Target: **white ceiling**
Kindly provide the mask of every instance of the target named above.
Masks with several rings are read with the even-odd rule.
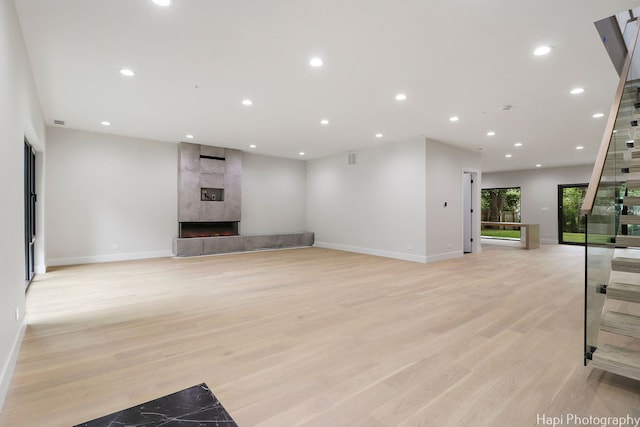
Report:
[[[424,137],[482,152],[484,171],[528,169],[541,162],[545,167],[592,163],[607,119],[592,119],[594,112],[608,113],[618,78],[592,22],[638,5],[637,0],[529,0],[174,0],[171,6],[162,8],[147,0],[15,0],[44,114],[48,124],[59,118],[70,128],[164,141],[178,142],[193,133],[193,142],[249,150],[268,155],[298,159],[301,150],[307,159],[362,149],[384,143],[399,143]],[[555,47],[546,57],[533,57],[532,50],[543,43]],[[314,56],[322,56],[326,65],[316,70],[307,63]],[[137,75],[131,79],[118,74],[124,66],[133,69]],[[587,89],[581,96],[568,94],[576,85]],[[393,98],[402,91],[409,99],[400,103]],[[249,97],[255,104],[246,108],[240,102]],[[452,114],[461,117],[457,124],[447,120]],[[319,123],[324,117],[331,122],[327,127]],[[104,119],[113,123],[109,128],[100,124]],[[507,104],[514,106],[509,112],[501,109]],[[497,133],[492,137],[485,136],[490,129]]]

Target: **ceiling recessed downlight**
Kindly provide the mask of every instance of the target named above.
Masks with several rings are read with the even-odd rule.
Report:
[[[513,146],[517,147],[521,147],[523,144],[521,142],[517,142],[513,144],[515,145]]]
[[[309,62],[309,64],[313,67],[317,68],[323,66],[324,63],[322,59],[318,57],[313,57]]]
[[[594,118],[600,118],[604,116],[604,114],[602,113],[596,113],[591,116]]]
[[[184,136],[189,139],[193,139],[194,137],[195,136],[191,134],[188,134]]]
[[[403,93],[400,93],[396,95],[395,98],[397,101],[403,101],[407,99],[407,95]]]
[[[536,164],[535,167],[538,168],[542,167],[542,164]]]
[[[533,53],[536,56],[542,56],[546,55],[551,52],[552,48],[553,47],[544,45],[536,48]]]
[[[495,136],[496,133],[494,131],[490,131],[485,134],[488,136]]]
[[[109,126],[112,124],[108,121],[103,121],[102,120],[101,125],[105,126]]]
[[[449,118],[449,121],[454,122],[456,122],[460,120],[461,119],[457,116],[453,116]]]
[[[258,147],[254,144],[249,145],[250,148],[254,148]]]
[[[154,4],[165,7],[170,5],[171,4],[171,0],[152,0]]]
[[[584,149],[584,146],[576,146],[576,150],[580,150]]]
[[[244,99],[242,102],[243,105],[247,106],[251,106],[253,103],[251,99]]]
[[[135,76],[135,72],[133,70],[126,68],[122,68],[120,71],[121,74],[128,77],[132,77]]]
[[[330,122],[326,119],[322,119],[320,123],[323,125],[328,125],[329,123]]]
[[[305,154],[305,152],[300,152],[298,153],[300,156],[304,156]]]
[[[507,158],[511,158],[512,156],[512,154],[505,154],[506,159]]]
[[[585,89],[580,87],[576,87],[569,92],[574,95],[575,95],[584,93]]]
[[[375,137],[378,138],[382,138],[383,136],[383,134],[382,133],[379,133],[375,134]]]

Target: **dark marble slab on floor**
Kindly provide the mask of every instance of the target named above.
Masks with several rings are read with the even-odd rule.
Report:
[[[170,427],[179,427],[183,426],[196,427],[237,427],[237,425],[206,384],[203,383],[178,392],[105,416],[73,427],[153,427],[157,426]]]

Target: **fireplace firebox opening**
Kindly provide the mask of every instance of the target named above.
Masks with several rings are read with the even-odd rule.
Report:
[[[211,237],[226,236],[238,236],[238,222],[180,222],[179,238]]]

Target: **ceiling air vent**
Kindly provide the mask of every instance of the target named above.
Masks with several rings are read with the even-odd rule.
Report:
[[[53,120],[53,122],[54,124],[64,126],[65,124],[66,123],[62,120]]]
[[[347,157],[347,161],[348,165],[355,165],[356,163],[356,153],[348,153]]]

